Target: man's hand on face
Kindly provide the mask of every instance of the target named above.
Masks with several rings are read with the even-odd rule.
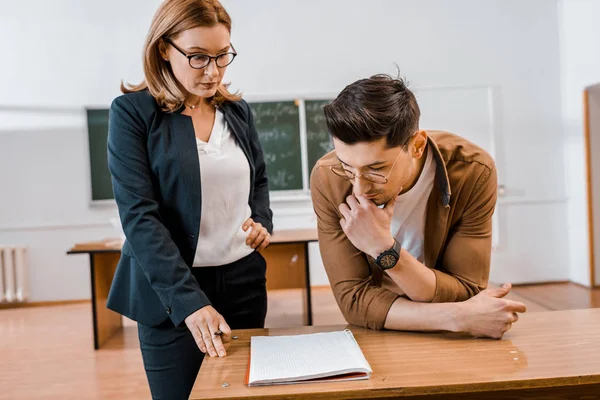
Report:
[[[356,248],[376,259],[383,251],[390,249],[394,245],[394,240],[390,228],[391,221],[394,211],[394,207],[396,200],[395,196],[387,202],[383,208],[379,208],[374,202],[361,195],[349,195],[346,199],[346,203],[343,203],[338,207],[343,216],[340,222],[341,227],[349,239]]]

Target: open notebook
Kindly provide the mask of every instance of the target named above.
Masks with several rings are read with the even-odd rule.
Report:
[[[372,372],[371,368],[350,330],[332,332],[285,336],[256,336],[251,338],[250,360],[246,380],[247,386],[317,382],[368,379]]]

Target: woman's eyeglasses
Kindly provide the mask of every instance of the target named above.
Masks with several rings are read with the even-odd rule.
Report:
[[[202,69],[208,66],[214,58],[216,67],[223,68],[231,64],[237,54],[232,44],[231,47],[232,51],[224,53],[214,56],[209,55],[200,53],[196,54],[188,54],[174,43],[171,39],[164,39],[169,44],[188,59],[190,67],[196,69]]]

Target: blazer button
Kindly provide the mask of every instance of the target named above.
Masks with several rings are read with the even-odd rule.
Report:
[[[191,238],[195,238],[195,236],[196,235],[192,234],[187,235]]]
[[[171,314],[172,310],[171,311],[171,307],[167,307],[166,312],[168,313],[166,314]]]

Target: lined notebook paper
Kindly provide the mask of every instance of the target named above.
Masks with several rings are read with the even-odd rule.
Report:
[[[350,330],[332,332],[285,336],[256,336],[251,338],[250,360],[246,380],[246,384],[250,386],[315,382],[326,382],[348,380],[368,379],[372,372],[371,368]]]

